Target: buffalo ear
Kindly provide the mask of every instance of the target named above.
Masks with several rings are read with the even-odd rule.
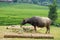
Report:
[[[26,18],[25,17],[24,22],[26,22],[30,19],[28,18]]]
[[[27,18],[26,20],[23,21],[27,22]]]
[[[30,19],[28,18],[26,18],[25,21],[26,22]]]

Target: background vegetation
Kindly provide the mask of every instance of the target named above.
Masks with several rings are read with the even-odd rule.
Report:
[[[46,7],[41,6],[32,4],[8,4],[4,3],[6,4],[2,3],[4,4],[1,3],[0,8],[0,22],[1,26],[3,23],[3,25],[8,24],[19,24],[23,18],[25,18],[35,16],[47,16],[48,12],[48,8]],[[43,8],[42,9],[42,7],[43,7]]]
[[[43,6],[35,4],[32,4],[28,3],[30,4],[24,3],[10,3],[4,2],[0,2],[0,25],[19,25],[21,21],[25,18],[31,17],[34,16],[41,16],[48,17],[49,9],[49,7],[47,6]],[[60,35],[59,37],[60,33],[60,28],[59,27],[51,26],[51,33],[54,37],[54,39],[35,39],[27,38],[27,40],[60,40]],[[0,40],[26,40],[26,38],[0,38]],[[59,23],[60,23],[60,7],[59,6],[60,4],[58,3],[57,11],[58,15],[58,19],[54,22]],[[4,32],[5,33],[7,31],[9,31],[5,28],[7,27],[1,26],[0,27],[0,36],[2,36]],[[42,32],[46,30],[43,28],[43,30],[38,30]]]
[[[17,24],[21,24],[19,23],[23,20],[22,19],[34,16],[42,16],[47,17],[48,15],[49,10],[48,6],[44,6],[33,4],[21,3],[0,3],[0,25],[8,25]],[[59,20],[60,20],[59,16],[60,18],[60,14],[58,13],[60,13],[60,9],[57,10],[58,14],[58,19],[55,21],[58,23],[60,23]]]

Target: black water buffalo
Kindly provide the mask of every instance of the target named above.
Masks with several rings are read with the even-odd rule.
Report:
[[[36,31],[36,27],[40,27],[41,28],[46,27],[47,31],[46,29],[46,33],[50,33],[50,28],[51,20],[50,19],[46,17],[34,16],[34,17],[23,19],[23,22],[22,20],[21,26],[26,24],[27,23],[32,24],[30,25],[34,26],[34,30]]]

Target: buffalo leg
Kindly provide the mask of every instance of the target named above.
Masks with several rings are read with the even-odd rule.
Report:
[[[47,28],[46,33],[50,33],[50,28],[48,24],[46,27],[46,30]]]
[[[36,26],[34,26],[34,30],[36,33]]]

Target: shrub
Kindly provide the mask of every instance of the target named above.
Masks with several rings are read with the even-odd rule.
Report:
[[[56,1],[54,1],[52,5],[49,5],[49,11],[50,9],[48,16],[52,21],[52,26],[58,17],[57,13],[57,9],[56,6],[57,8]]]

